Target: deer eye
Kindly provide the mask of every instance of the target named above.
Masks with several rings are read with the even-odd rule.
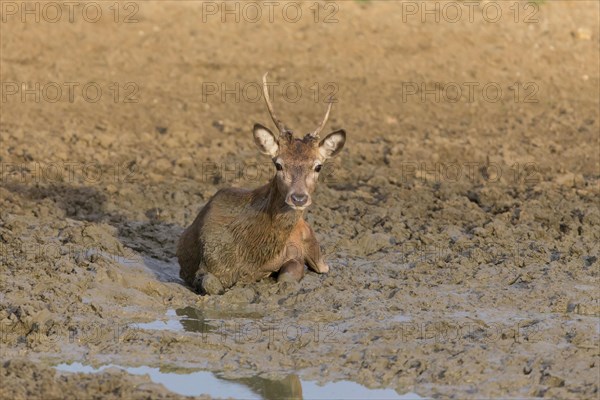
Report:
[[[282,163],[281,165],[279,162],[274,162],[275,166],[277,171],[282,171],[283,169]]]
[[[316,168],[314,169],[317,173],[321,171],[322,167],[322,165],[320,164],[314,167]]]

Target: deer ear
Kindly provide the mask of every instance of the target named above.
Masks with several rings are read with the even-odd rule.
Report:
[[[254,125],[253,132],[255,142],[261,153],[274,157],[278,154],[279,148],[278,142],[274,134],[267,128],[262,125],[258,123]]]
[[[340,152],[344,146],[346,139],[346,132],[342,129],[333,132],[327,135],[319,144],[319,151],[321,155],[325,158],[329,158],[334,156]]]

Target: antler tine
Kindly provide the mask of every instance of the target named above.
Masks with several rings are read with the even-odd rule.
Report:
[[[328,120],[329,116],[333,103],[333,101],[331,97],[329,99],[329,104],[323,120],[319,126],[311,135],[312,136],[316,138],[318,138],[320,133],[325,126]]]
[[[273,106],[270,100],[268,90],[267,82],[267,78],[268,72],[263,75],[263,91],[266,104],[271,117],[278,130],[283,134],[287,131],[285,127],[281,121],[277,117],[274,111]]]

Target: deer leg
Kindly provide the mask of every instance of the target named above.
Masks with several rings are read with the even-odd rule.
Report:
[[[306,228],[303,236],[304,252],[305,261],[309,268],[318,273],[326,273],[329,271],[329,267],[324,261],[322,256],[320,247],[313,230],[306,222],[305,224]]]
[[[304,273],[304,265],[296,259],[291,259],[284,264],[279,271],[278,278],[277,277],[278,282],[298,282],[303,277]]]
[[[224,293],[224,289],[222,284],[218,278],[214,275],[206,271],[205,268],[201,268],[196,272],[194,280],[192,285],[196,292],[202,295],[219,295]]]

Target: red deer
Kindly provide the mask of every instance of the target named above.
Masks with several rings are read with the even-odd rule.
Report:
[[[278,271],[278,281],[298,281],[304,276],[304,265],[319,273],[327,273],[330,269],[323,259],[319,245],[313,231],[303,218],[304,212],[312,202],[311,196],[315,189],[320,171],[325,161],[342,151],[346,137],[345,130],[337,130],[320,139],[319,135],[327,123],[332,105],[330,101],[323,120],[317,129],[301,138],[295,137],[276,116],[268,92],[266,73],[263,77],[263,90],[267,108],[278,131],[278,136],[261,124],[255,124],[253,130],[254,140],[260,152],[271,157],[276,171],[274,177],[265,185],[253,190],[230,188],[219,190],[202,209],[192,224],[183,233],[178,244],[177,255],[180,266],[180,276],[200,294],[220,294],[238,282],[246,283],[260,280]]]

